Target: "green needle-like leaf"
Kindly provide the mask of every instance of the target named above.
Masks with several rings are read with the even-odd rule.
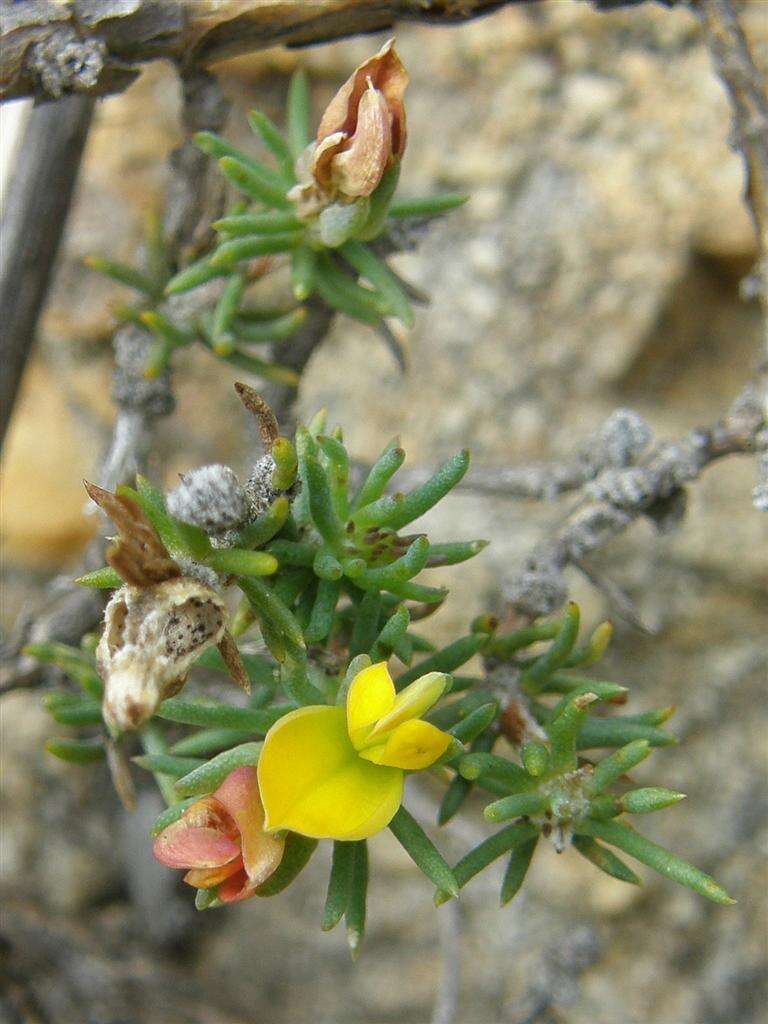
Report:
[[[347,940],[353,960],[358,958],[365,931],[367,894],[369,874],[368,855],[366,839],[354,843],[354,859],[352,867],[348,901],[346,911]]]
[[[248,742],[227,750],[206,762],[192,767],[175,783],[175,792],[182,797],[206,794],[214,791],[232,771],[239,767],[256,765],[263,745],[258,742]]]
[[[730,905],[736,903],[715,880],[690,864],[641,835],[629,826],[618,821],[595,821],[587,819],[578,825],[578,832],[596,839],[600,839],[616,847],[665,876],[722,905]]]
[[[168,282],[165,288],[165,295],[179,294],[193,289],[216,278],[227,276],[228,271],[222,267],[215,266],[210,262],[210,258],[206,256],[183,269]]]
[[[321,925],[322,931],[330,931],[337,925],[346,911],[349,901],[353,869],[355,858],[356,844],[352,842],[334,841],[333,846],[332,865]]]
[[[488,753],[469,753],[461,759],[458,766],[460,774],[465,778],[471,781],[482,779],[491,779],[505,785],[510,793],[532,786],[534,780],[520,767],[504,758]]]
[[[459,722],[451,727],[448,732],[462,743],[470,743],[483,732],[494,720],[498,712],[498,704],[495,700],[478,707]]]
[[[400,676],[397,681],[397,687],[401,688],[427,672],[436,671],[450,673],[468,662],[474,655],[478,653],[485,642],[485,637],[479,634],[471,634],[455,641],[429,657],[423,660]]]
[[[252,110],[248,115],[248,121],[251,129],[261,137],[264,143],[276,158],[280,167],[281,174],[290,182],[295,181],[294,166],[294,158],[284,137],[275,124],[265,114],[257,110]]]
[[[548,802],[546,798],[536,793],[519,793],[504,797],[486,806],[483,813],[486,820],[496,823],[512,820],[527,815],[543,812],[546,808]]]
[[[251,198],[269,207],[281,209],[290,209],[293,205],[287,198],[285,192],[285,183],[281,179],[276,180],[265,168],[256,166],[252,161],[246,163],[236,157],[228,156],[222,156],[218,161],[223,174],[238,188]]]
[[[292,77],[289,86],[287,101],[287,131],[289,147],[294,159],[300,156],[309,143],[310,139],[310,123],[311,101],[308,81],[305,71],[297,68]]]
[[[259,213],[246,213],[226,216],[214,222],[211,226],[218,232],[234,237],[276,233],[283,233],[295,231],[302,229],[304,225],[294,214],[288,211],[270,211]]]
[[[552,717],[547,730],[550,735],[552,767],[555,772],[568,772],[577,768],[576,740],[587,714],[587,708],[599,698],[593,693],[586,693],[568,699]]]
[[[306,643],[318,643],[327,638],[333,625],[335,610],[340,594],[340,583],[336,581],[321,579],[318,584],[316,596],[305,633]]]
[[[440,195],[423,197],[405,198],[393,201],[389,209],[389,216],[398,218],[407,217],[425,217],[437,215],[456,208],[466,203],[470,197],[466,194],[452,193],[445,193]]]
[[[630,884],[641,885],[641,880],[624,862],[609,850],[599,844],[589,836],[583,835],[575,835],[572,840],[572,844],[577,851],[594,865],[607,874],[619,880]]]
[[[206,727],[221,727],[246,730],[263,736],[273,724],[288,711],[293,709],[293,705],[278,705],[265,709],[238,708],[218,702],[175,698],[169,698],[159,705],[156,715],[159,718],[184,724]]]
[[[228,355],[235,349],[235,341],[232,331],[233,320],[240,305],[245,287],[245,277],[241,274],[233,274],[228,280],[224,289],[214,310],[212,328],[212,339],[214,352],[219,355]]]
[[[547,774],[551,768],[551,761],[549,751],[545,744],[538,741],[531,741],[524,744],[521,750],[521,757],[524,766],[529,775],[535,778],[539,778]]]
[[[385,448],[371,468],[352,505],[352,510],[355,511],[374,502],[383,494],[389,480],[402,465],[405,458],[405,451],[400,447],[399,438],[394,438]]]
[[[380,613],[382,604],[381,595],[375,591],[370,591],[365,594],[357,607],[350,644],[350,654],[354,656],[369,652],[374,643],[378,634]]]
[[[42,663],[55,665],[81,686],[88,695],[100,701],[103,694],[103,685],[91,655],[79,649],[53,641],[46,641],[41,643],[24,646],[22,653],[35,658]]]
[[[227,728],[211,728],[198,731],[174,743],[169,749],[169,753],[180,756],[200,757],[214,754],[249,741],[253,736],[253,730],[247,730]]]
[[[280,599],[276,593],[255,577],[240,577],[237,583],[252,605],[260,622],[278,633],[293,650],[303,653],[305,644],[301,628],[290,610]]]
[[[408,494],[391,497],[383,497],[366,506],[362,507],[354,514],[353,519],[358,526],[384,526],[394,530],[399,530],[424,514],[441,500],[464,476],[469,466],[470,456],[469,451],[465,449],[452,457],[425,483]]]
[[[389,828],[420,870],[442,891],[454,896],[458,896],[459,886],[449,866],[418,823],[402,805],[390,823]]]
[[[317,255],[309,246],[303,245],[293,251],[291,259],[291,282],[293,294],[298,301],[302,302],[309,298],[315,290],[317,263]]]
[[[356,241],[348,241],[339,249],[348,263],[378,291],[391,314],[399,319],[407,327],[414,326],[414,314],[409,300],[396,278],[382,260],[364,243]]]
[[[642,814],[649,813],[666,808],[675,804],[685,798],[684,794],[661,787],[650,787],[633,790],[622,796],[620,802],[621,807],[625,812],[633,814]]]
[[[500,900],[502,906],[510,902],[520,889],[523,883],[535,851],[539,837],[534,837],[513,849],[506,869],[501,889]]]
[[[97,725],[102,723],[101,705],[99,701],[91,698],[82,697],[76,694],[51,692],[43,697],[43,706],[59,724],[74,726],[80,726]]]
[[[148,771],[165,775],[175,778],[180,778],[190,772],[204,764],[200,758],[182,757],[164,753],[158,754],[146,754],[132,758],[133,762],[138,766]]]
[[[302,326],[306,320],[306,309],[300,308],[269,320],[262,320],[258,322],[247,321],[239,317],[234,321],[233,329],[237,336],[242,342],[255,343],[280,343],[293,336]]]
[[[464,887],[469,881],[499,857],[537,836],[538,831],[533,825],[510,825],[491,836],[462,858],[453,869],[453,874],[460,888]],[[434,900],[438,906],[450,899],[452,895],[447,891],[437,890]]]
[[[45,742],[45,751],[65,762],[82,765],[92,764],[104,760],[106,752],[101,740],[89,741],[84,741],[66,738],[52,738]]]
[[[387,659],[395,650],[406,633],[410,624],[410,615],[405,605],[398,605],[395,611],[382,628],[371,650],[371,657],[374,662]]]
[[[580,618],[578,605],[571,601],[568,606],[559,626],[558,632],[548,650],[538,658],[534,662],[523,674],[521,685],[529,693],[539,693],[553,672],[565,663],[572,650],[578,635]]]
[[[115,589],[121,587],[124,582],[116,570],[109,566],[106,566],[86,573],[76,578],[74,582],[79,585],[89,587],[103,589]]]
[[[437,544],[430,544],[429,557],[427,563],[427,567],[435,567],[459,564],[473,557],[485,548],[489,542],[484,540],[475,540],[464,542],[456,542]]]
[[[282,528],[286,521],[290,510],[290,504],[287,498],[283,496],[278,496],[265,512],[251,523],[240,531],[237,542],[239,547],[246,548],[258,548],[270,541]]]
[[[155,282],[142,272],[135,268],[117,261],[106,259],[96,255],[85,257],[84,262],[91,269],[106,276],[119,283],[133,289],[150,298],[157,299],[162,292],[162,282]]]
[[[646,739],[651,747],[662,747],[677,744],[677,738],[664,730],[631,721],[627,722],[622,716],[600,718],[590,715],[583,724],[577,742],[577,750],[584,750],[621,746],[638,739]]]
[[[345,575],[362,589],[372,590],[390,589],[408,581],[417,575],[425,566],[429,550],[429,544],[426,536],[418,536],[402,556],[386,566],[378,568],[367,568],[363,559],[351,559],[344,564]]]
[[[261,256],[289,251],[297,245],[301,239],[301,232],[278,233],[246,236],[241,238],[237,238],[221,243],[210,257],[210,264],[215,267],[228,269],[233,267],[240,261],[253,259]]]
[[[587,785],[587,790],[592,796],[601,793],[611,786],[623,775],[649,756],[651,749],[647,740],[641,739],[630,743],[598,762]]]
[[[265,552],[231,548],[233,549],[215,549],[206,557],[206,563],[218,573],[251,576],[263,576],[270,575],[276,572],[278,568],[278,562],[274,555]]]

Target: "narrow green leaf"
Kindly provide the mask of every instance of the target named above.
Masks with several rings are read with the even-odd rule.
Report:
[[[380,613],[382,605],[381,595],[374,591],[370,591],[365,593],[357,608],[350,642],[349,651],[352,656],[369,652],[374,643],[378,634]]]
[[[561,666],[566,661],[572,650],[578,635],[580,618],[579,608],[574,602],[570,602],[560,623],[558,631],[552,643],[547,651],[535,660],[533,664],[524,672],[521,683],[522,687],[529,693],[538,693],[553,672]]]
[[[263,745],[258,742],[248,742],[226,750],[204,763],[191,766],[175,784],[175,792],[182,797],[211,793],[238,767],[256,765]]]
[[[327,638],[333,625],[336,606],[340,595],[340,583],[336,581],[321,579],[318,584],[316,596],[305,635],[306,641],[310,643],[317,643]]]
[[[199,758],[183,757],[165,753],[159,754],[148,754],[137,756],[132,758],[133,763],[142,768],[153,773],[166,775],[175,778],[180,778],[205,763]]]
[[[371,468],[352,505],[352,511],[356,511],[361,508],[370,504],[379,498],[383,494],[388,482],[394,474],[402,465],[405,458],[405,451],[400,447],[399,438],[394,438],[385,448]]]
[[[627,883],[641,886],[641,880],[620,858],[588,836],[576,834],[572,840],[572,844],[577,851],[594,865],[610,876]]]
[[[91,764],[105,759],[105,750],[101,740],[89,741],[84,741],[66,738],[51,738],[44,743],[45,751],[65,762],[82,765]]]
[[[369,875],[368,852],[366,839],[355,843],[354,858],[351,876],[348,902],[345,914],[347,930],[347,939],[352,958],[356,959],[359,954],[365,931],[367,894]]]
[[[290,81],[287,100],[287,132],[289,148],[295,160],[301,155],[309,143],[310,139],[310,121],[311,101],[308,80],[305,71],[300,68],[295,71]]]
[[[266,655],[253,654],[240,650],[240,656],[251,682],[274,692],[275,686],[274,665]],[[194,663],[196,667],[212,670],[228,675],[229,670],[219,650],[215,647],[209,647],[201,654]]]
[[[283,637],[290,647],[299,652],[304,652],[305,644],[301,628],[289,608],[282,602],[278,596],[256,577],[240,577],[238,581],[238,585],[252,605],[260,621],[266,623]]]
[[[117,261],[106,259],[95,255],[85,257],[84,262],[89,268],[121,284],[131,288],[150,298],[157,298],[162,292],[162,282],[155,282],[145,274],[135,268]]]
[[[281,209],[290,209],[293,205],[287,198],[285,184],[281,182],[277,183],[264,167],[258,167],[251,161],[247,164],[237,158],[230,156],[222,156],[218,161],[223,174],[238,188],[248,196],[269,207]]]
[[[268,212],[239,214],[232,216],[226,216],[214,222],[212,226],[216,231],[231,236],[246,236],[260,234],[292,232],[303,228],[302,222],[291,212],[277,211],[273,210]]]
[[[208,131],[200,131],[194,137],[195,144],[207,154],[220,162],[222,158],[232,159],[252,170],[261,178],[277,190],[285,189],[287,184],[280,175],[257,159],[227,142],[215,133]]]
[[[233,574],[239,576],[263,576],[270,575],[276,572],[278,568],[278,562],[275,556],[266,552],[232,548],[230,549],[214,549],[206,558],[206,563],[217,572],[224,574]]]
[[[407,327],[412,327],[415,319],[410,301],[397,280],[385,263],[364,243],[357,241],[347,241],[340,250],[345,260],[378,291],[391,315],[395,316]]]
[[[459,886],[449,866],[421,827],[402,804],[389,825],[390,830],[423,873],[441,890],[453,896],[458,896]]]
[[[501,636],[494,636],[489,643],[487,653],[494,657],[502,660],[510,658],[519,650],[539,641],[554,638],[560,629],[560,622],[550,622],[533,625]]]
[[[451,735],[462,743],[470,743],[485,730],[494,721],[499,709],[498,701],[491,701],[475,709],[459,722],[451,727],[448,731]]]
[[[248,121],[252,130],[260,136],[266,146],[272,153],[278,162],[281,174],[290,182],[295,181],[294,164],[294,158],[284,137],[275,124],[265,114],[258,110],[251,110],[248,115]]]
[[[240,531],[237,540],[238,546],[244,548],[258,548],[270,541],[282,528],[286,521],[290,510],[290,503],[286,497],[281,495],[276,498],[265,512],[251,523]]]
[[[208,255],[183,269],[179,272],[166,284],[165,291],[166,295],[178,294],[192,290],[213,279],[227,276],[228,270],[212,265]]]
[[[450,821],[460,809],[473,787],[473,783],[462,777],[458,772],[449,785],[438,809],[437,822],[440,827]],[[472,753],[490,753],[498,737],[490,730],[479,734],[472,743],[471,749]]]
[[[359,285],[352,277],[341,270],[327,252],[319,252],[317,259],[314,280],[316,289],[327,304],[353,318],[373,326],[381,320],[383,313],[382,302],[377,292]]]
[[[538,741],[531,741],[524,744],[521,750],[521,759],[526,770],[532,777],[537,778],[544,776],[551,770],[551,761],[549,751],[545,744]]]
[[[416,576],[425,566],[429,549],[429,542],[425,536],[419,536],[412,543],[403,555],[388,565],[376,568],[368,568],[362,558],[351,559],[343,563],[346,576],[362,589],[369,590],[389,589],[401,585]]]
[[[598,699],[594,693],[589,692],[568,699],[554,715],[547,726],[551,744],[552,769],[556,772],[567,772],[577,768],[576,746],[577,737],[586,717],[588,707]]]
[[[484,540],[476,540],[464,542],[454,542],[438,544],[431,544],[427,563],[427,567],[438,567],[458,564],[470,559],[487,547],[489,542]]]
[[[715,880],[690,864],[641,835],[627,825],[617,821],[595,821],[587,819],[578,824],[578,832],[603,841],[622,850],[666,877],[697,892],[714,902],[724,905],[730,905],[736,903]]]
[[[619,778],[649,756],[651,748],[647,740],[642,739],[631,742],[597,763],[587,785],[587,790],[592,796],[604,791],[614,784]]]
[[[103,589],[116,589],[121,587],[124,582],[116,570],[109,566],[104,567],[88,572],[76,578],[74,582],[79,585],[89,587]]]
[[[623,697],[627,692],[627,688],[621,685],[563,672],[555,671],[543,685],[541,692],[555,692],[570,695],[588,692],[594,693],[602,700],[610,700]]]
[[[103,694],[103,685],[91,655],[83,651],[65,644],[52,641],[45,641],[40,643],[27,645],[22,650],[23,654],[35,658],[42,663],[55,665],[81,686],[88,695],[100,701]]]
[[[530,825],[510,825],[489,837],[463,857],[452,870],[460,889],[464,887],[469,881],[495,860],[519,845],[528,841],[537,835],[537,829]],[[440,905],[452,897],[448,891],[437,890],[434,897],[435,904]]]
[[[448,593],[447,589],[430,587],[408,581],[410,582],[394,584],[387,587],[388,591],[398,599],[409,600],[423,604],[439,605],[444,601]]]
[[[509,903],[520,889],[523,883],[535,851],[538,840],[538,835],[513,849],[508,862],[501,889],[500,900],[502,907]]]
[[[343,574],[343,569],[341,564],[333,553],[324,547],[318,549],[313,560],[313,570],[316,575],[323,580],[334,581],[339,580]]]
[[[547,806],[548,800],[537,793],[518,793],[500,799],[486,806],[484,810],[484,817],[489,821],[496,823],[512,820],[524,816],[543,812]]]
[[[212,266],[230,270],[239,262],[252,259],[266,255],[290,251],[301,239],[301,232],[280,233],[245,236],[220,243],[210,257],[210,262]]]
[[[315,289],[317,265],[317,256],[314,250],[305,245],[301,245],[292,252],[291,261],[291,285],[294,296],[298,301],[303,302],[311,296]]]
[[[677,744],[677,738],[664,730],[625,720],[620,716],[601,718],[591,716],[583,723],[577,742],[577,749],[582,750],[621,746],[639,739],[644,739],[653,747],[662,747]]]
[[[399,643],[405,635],[410,624],[410,615],[405,605],[399,605],[383,626],[371,650],[371,657],[374,662],[388,659],[395,650]]]
[[[293,709],[293,705],[278,705],[265,709],[238,708],[218,702],[175,698],[169,698],[160,704],[156,713],[158,718],[183,724],[207,727],[221,727],[245,730],[262,735],[284,714]]]
[[[314,564],[317,549],[315,545],[309,542],[299,542],[278,538],[269,545],[269,552],[277,558],[281,565],[312,568]]]
[[[64,702],[56,697],[65,696],[51,693],[44,696],[43,701],[44,706],[58,724],[75,726],[97,725],[102,723],[101,704],[96,700],[83,698],[76,694],[65,695],[73,699]]]
[[[398,530],[420,517],[440,501],[464,476],[469,466],[470,454],[465,448],[450,459],[424,484],[408,494],[382,498],[360,509],[353,517],[356,525],[376,525]]]
[[[398,185],[401,167],[401,161],[397,160],[385,171],[379,184],[370,197],[368,216],[367,222],[358,235],[361,240],[366,241],[376,238],[383,230],[393,197]]]
[[[620,800],[620,805],[625,812],[633,814],[640,814],[651,813],[671,806],[685,798],[684,794],[661,787],[649,787],[633,790],[623,795]]]
[[[318,689],[311,680],[309,676],[306,658],[288,657],[284,663],[281,674],[281,681],[284,689],[288,696],[301,705],[323,705],[327,703],[325,694]]]
[[[272,454],[275,464],[275,469],[272,475],[272,486],[279,490],[288,490],[295,483],[297,478],[298,458],[294,444],[286,437],[280,436],[275,441],[272,447]]]
[[[253,731],[249,730],[226,728],[211,728],[198,731],[174,743],[169,749],[169,753],[180,756],[200,757],[220,752],[248,741],[253,737]]]
[[[343,529],[334,506],[332,491],[328,476],[319,461],[316,442],[305,428],[298,428],[296,435],[296,446],[302,480],[308,491],[309,506],[314,524],[327,544],[334,550],[342,538]]]
[[[235,349],[235,340],[232,330],[233,320],[241,302],[245,287],[245,278],[243,274],[234,273],[229,278],[214,310],[212,326],[212,340],[214,352],[218,355],[228,355]]]
[[[470,197],[466,194],[454,193],[446,193],[438,195],[423,197],[405,198],[393,201],[389,209],[389,216],[398,218],[407,217],[427,217],[441,214],[464,205]]]
[[[322,931],[330,931],[337,925],[346,911],[349,899],[356,848],[356,844],[352,842],[334,841],[331,870],[321,925]]]
[[[533,781],[521,767],[504,758],[488,753],[469,753],[459,761],[458,769],[461,775],[468,780],[473,781],[489,778],[502,784],[508,788],[510,793],[532,785]]]
[[[485,637],[479,634],[472,634],[455,641],[429,657],[423,660],[400,676],[397,681],[398,688],[401,688],[427,672],[436,671],[450,673],[468,662],[481,648],[485,642]]]
[[[306,320],[306,309],[298,308],[287,313],[269,320],[264,320],[253,322],[239,318],[235,321],[234,332],[242,342],[255,343],[279,343],[293,336],[302,326]]]

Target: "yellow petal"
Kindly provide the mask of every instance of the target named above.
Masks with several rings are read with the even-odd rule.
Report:
[[[359,747],[362,737],[366,736],[370,728],[383,716],[392,710],[396,702],[396,691],[385,662],[379,662],[368,667],[356,675],[350,686],[347,699],[347,729],[355,747]]]
[[[446,690],[449,684],[449,676],[440,672],[431,672],[417,679],[398,694],[389,712],[379,719],[370,733],[370,738],[380,736],[406,721],[418,718],[436,703]]]
[[[446,751],[451,742],[451,736],[429,723],[419,720],[409,720],[399,725],[388,736],[385,743],[362,752],[360,756],[376,764],[408,770],[419,770],[430,766]]]
[[[373,764],[360,758],[349,739],[345,713],[342,708],[317,706],[298,709],[279,720],[267,734],[258,767],[259,784],[269,829],[288,829],[313,838],[329,838],[348,841],[366,838],[386,827],[402,801],[403,773],[397,768]]]

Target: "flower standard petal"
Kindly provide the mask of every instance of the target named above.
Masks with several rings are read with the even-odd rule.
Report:
[[[365,736],[371,727],[383,716],[392,710],[396,703],[396,691],[385,662],[379,662],[364,669],[356,675],[350,686],[347,698],[347,729],[353,745],[357,746],[361,736]]]
[[[213,828],[189,826],[182,818],[165,829],[156,839],[153,846],[154,857],[166,866],[173,868],[218,868],[240,856],[240,846],[238,842]]]
[[[450,677],[446,673],[432,672],[417,679],[398,694],[390,711],[379,719],[370,733],[371,738],[384,735],[402,723],[419,717],[435,704],[445,692],[449,684]]]
[[[414,719],[402,723],[389,733],[385,743],[362,752],[360,756],[376,764],[395,767],[406,770],[419,770],[429,767],[442,756],[451,744],[452,737],[430,723]]]
[[[301,708],[281,718],[267,734],[258,769],[260,787],[269,829],[288,829],[313,838],[332,838],[346,841],[366,838],[385,827],[397,811],[402,798],[403,773],[396,768],[374,765],[360,757],[349,739],[345,711],[339,708],[317,706]]]

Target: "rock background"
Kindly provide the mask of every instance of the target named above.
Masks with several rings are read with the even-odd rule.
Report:
[[[600,16],[581,3],[559,0],[452,29],[402,28],[397,43],[413,78],[408,101],[410,135],[402,191],[471,190],[472,202],[431,229],[417,252],[399,257],[401,269],[433,296],[409,338],[410,371],[403,379],[375,335],[342,320],[309,367],[300,395],[303,414],[326,404],[358,458],[370,458],[397,432],[414,464],[432,464],[466,443],[480,466],[567,455],[618,404],[640,410],[661,438],[717,419],[758,361],[758,308],[739,299],[739,283],[754,258],[752,230],[741,202],[742,164],[728,148],[729,111],[690,13],[647,8]],[[716,465],[691,492],[688,516],[679,532],[661,538],[644,522],[602,554],[600,565],[629,592],[655,637],[620,626],[606,673],[629,683],[638,706],[678,704],[679,750],[659,753],[636,772],[641,783],[661,781],[690,795],[688,802],[648,823],[647,832],[715,874],[740,900],[731,911],[712,906],[648,873],[642,891],[620,885],[567,855],[540,850],[522,896],[502,913],[496,908],[498,877],[488,871],[461,896],[461,1024],[554,1021],[570,1024],[748,1024],[764,1019],[766,782],[765,641],[768,530],[748,499],[757,469],[748,459]],[[135,819],[124,819],[100,774],[53,763],[41,750],[51,727],[35,693],[22,691],[3,698],[1,887],[8,900],[2,922],[0,1019],[99,1024],[427,1022],[439,969],[438,922],[427,885],[387,835],[375,840],[369,933],[359,965],[349,964],[342,935],[317,929],[327,866],[322,851],[288,894],[223,913],[196,915],[170,873],[153,865],[142,831],[155,812],[148,792]],[[85,253],[133,254],[143,214],[162,196],[165,155],[178,141],[176,88],[168,68],[155,67],[128,92],[101,105],[37,357],[29,370],[3,468],[4,628],[53,573],[67,573],[92,532],[78,481],[93,472],[110,424],[108,303],[116,294],[80,265]],[[500,584],[569,505],[541,506],[464,492],[452,498],[425,524],[436,537],[486,536],[493,545],[460,574],[461,589],[433,621],[441,639],[499,600]],[[179,361],[177,413],[160,428],[154,476],[172,481],[180,470],[213,458],[244,468],[253,450],[225,369],[201,352]],[[289,71],[300,58],[312,71],[318,113],[340,81],[379,41],[363,38],[296,54],[274,52],[232,62],[220,70],[235,102],[230,134],[243,138],[243,111],[257,103],[279,119]],[[475,806],[441,842],[458,857],[481,827]],[[765,5],[758,0],[745,13],[758,58],[768,65]],[[613,614],[600,596],[574,577],[587,624]],[[425,819],[436,795],[423,789],[410,797]]]

